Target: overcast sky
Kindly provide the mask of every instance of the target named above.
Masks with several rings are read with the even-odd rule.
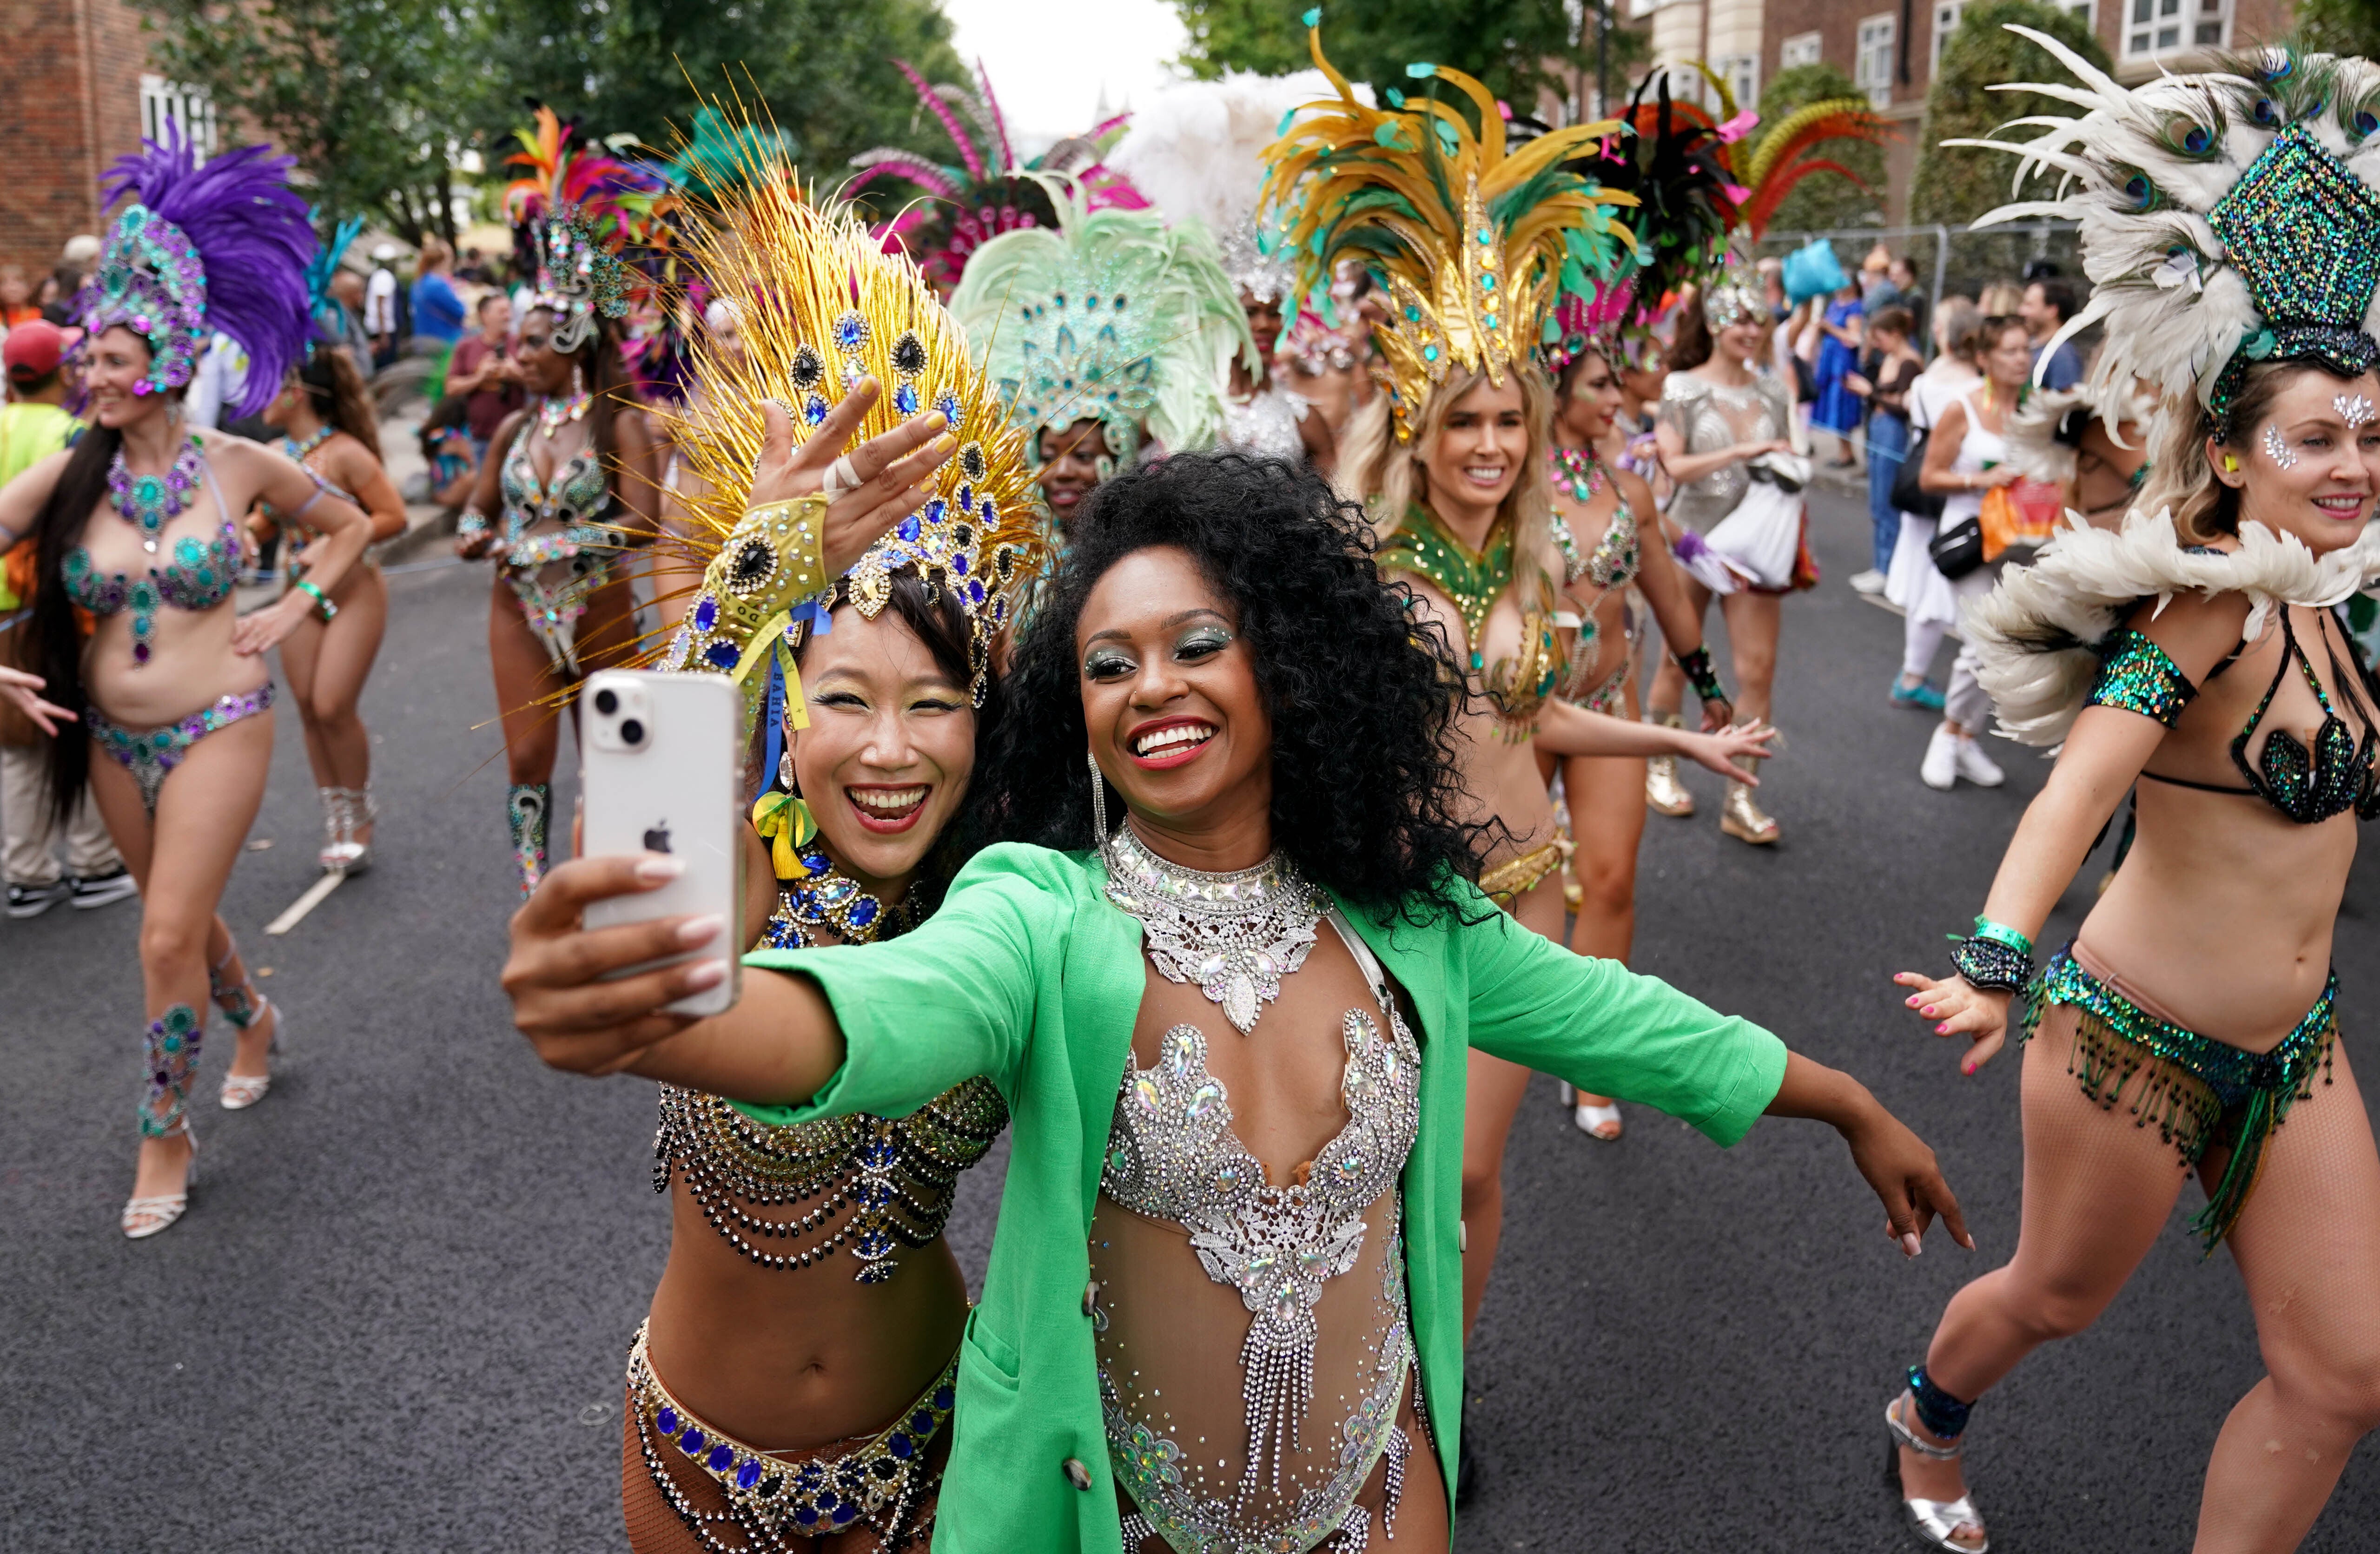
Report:
[[[955,49],[970,67],[980,57],[1006,117],[1018,157],[1028,158],[1062,136],[1082,131],[1093,123],[1103,94],[1110,114],[1139,103],[1172,79],[1164,63],[1180,54],[1185,36],[1177,14],[1168,0],[1103,0],[1082,7],[1058,7],[1044,0],[942,0],[942,8],[953,23]]]

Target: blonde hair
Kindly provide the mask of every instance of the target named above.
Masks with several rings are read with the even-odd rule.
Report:
[[[2252,434],[2267,418],[2277,398],[2303,373],[2326,370],[2309,359],[2259,362],[2247,369],[2219,426],[2188,396],[2171,399],[2153,421],[2149,474],[2127,513],[2170,510],[2179,540],[2185,545],[2204,545],[2238,532],[2241,492],[2218,480],[2206,447],[2210,437],[2244,453]]]
[[[2022,302],[2023,288],[2010,283],[1999,283],[1983,287],[1976,302],[1979,312],[1983,317],[1989,317],[2016,314]]]
[[[1398,530],[1410,505],[1427,502],[1427,483],[1419,459],[1440,434],[1454,405],[1488,377],[1484,371],[1456,370],[1432,389],[1421,407],[1410,442],[1396,441],[1387,395],[1377,394],[1353,419],[1340,460],[1340,476],[1349,496],[1363,503],[1370,513],[1375,533],[1384,540]],[[1508,370],[1522,391],[1528,443],[1516,480],[1498,512],[1498,520],[1511,522],[1514,544],[1516,577],[1536,569],[1551,540],[1552,487],[1548,464],[1555,395],[1551,382],[1535,366],[1515,366]]]

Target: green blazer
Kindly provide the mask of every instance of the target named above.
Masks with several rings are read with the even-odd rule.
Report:
[[[1120,1554],[1119,1512],[1103,1433],[1091,1319],[1085,1310],[1089,1231],[1112,1115],[1146,981],[1138,921],[1106,900],[1098,856],[1002,844],[972,860],[928,922],[892,943],[750,953],[746,964],[808,976],[831,1001],[848,1043],[844,1063],[807,1106],[746,1108],[761,1120],[786,1123],[854,1111],[903,1116],[965,1078],[990,1075],[1014,1114],[1012,1156],[982,1299],[969,1317],[960,1357],[957,1411],[933,1540],[938,1552]],[[1419,1134],[1402,1176],[1410,1313],[1445,1483],[1452,1487],[1463,1382],[1460,1219],[1466,1048],[1479,1050],[1680,1117],[1724,1147],[1745,1134],[1781,1086],[1787,1051],[1775,1036],[1610,962],[1585,957],[1521,927],[1466,885],[1475,925],[1439,917],[1423,927],[1346,913],[1418,1014],[1423,1057]]]

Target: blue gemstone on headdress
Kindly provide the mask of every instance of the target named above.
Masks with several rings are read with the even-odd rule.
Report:
[[[672,1407],[664,1405],[658,1412],[655,1421],[657,1427],[664,1436],[674,1436],[679,1427],[678,1416]]]
[[[738,1488],[747,1490],[751,1488],[760,1476],[761,1465],[759,1459],[747,1459],[735,1474],[735,1482]]]
[[[964,552],[956,552],[951,556],[949,565],[953,574],[963,576],[967,572],[967,559]]]
[[[968,578],[966,585],[966,590],[971,603],[979,606],[983,603],[988,593],[981,581],[977,578]]]
[[[989,527],[997,523],[997,514],[994,502],[987,495],[978,506],[978,514],[984,524]]]
[[[941,498],[937,497],[929,499],[922,512],[928,523],[938,525],[942,522],[947,513],[947,506]]]
[[[732,671],[740,660],[740,652],[733,642],[724,640],[716,640],[706,646],[702,656],[707,662],[722,671]]]
[[[935,407],[952,426],[959,423],[961,406],[958,396],[952,390],[944,389],[935,400]]]
[[[895,533],[902,541],[914,544],[920,537],[921,528],[919,516],[914,513],[904,517],[896,528]]]
[[[812,394],[805,400],[802,409],[804,419],[808,425],[815,427],[822,422],[828,412],[828,405],[821,395]]]
[[[974,501],[973,489],[970,484],[963,482],[954,493],[957,505],[963,509],[971,508]]]
[[[866,319],[856,311],[846,311],[835,320],[832,329],[832,337],[838,348],[847,354],[856,353],[863,347],[868,339],[868,326]]]
[[[692,618],[697,630],[705,633],[715,629],[720,607],[715,598],[708,594],[698,597],[692,612]]]
[[[904,418],[912,417],[917,415],[920,406],[919,396],[914,385],[904,382],[897,386],[893,396],[895,407]]]

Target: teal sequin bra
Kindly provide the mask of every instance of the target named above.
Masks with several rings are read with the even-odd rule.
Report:
[[[227,516],[213,537],[204,541],[187,534],[174,542],[164,566],[152,566],[140,575],[99,572],[87,548],[78,546],[66,556],[62,577],[70,599],[98,615],[112,615],[130,610],[133,659],[136,666],[147,664],[154,650],[157,613],[166,606],[195,613],[212,610],[230,597],[236,585],[240,548],[238,527]]]

